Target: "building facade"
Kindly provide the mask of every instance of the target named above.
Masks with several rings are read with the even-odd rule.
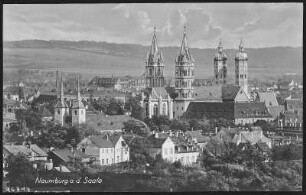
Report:
[[[175,60],[175,92],[177,95],[174,102],[174,112],[173,114],[174,118],[178,118],[182,116],[183,114],[187,109],[190,102],[194,100],[195,95],[194,88],[194,60],[189,51],[187,39],[186,27],[185,26],[183,38],[180,50]]]
[[[145,60],[145,66],[146,68],[145,72],[146,82],[146,87],[148,88],[161,87],[165,87],[164,70],[163,56],[162,52],[158,49],[158,44],[156,34],[156,27],[154,27],[154,33],[151,46],[150,51],[147,55],[146,59]]]
[[[243,40],[241,39],[240,45],[239,46],[239,50],[236,54],[235,59],[235,85],[241,87],[247,94],[248,92],[248,70],[247,72],[248,67],[247,63],[248,61],[248,57],[244,50]]]
[[[224,85],[222,84],[227,84],[227,57],[223,49],[222,41],[220,39],[219,45],[217,49],[217,53],[214,56],[214,74],[215,84],[220,85],[218,84]]]

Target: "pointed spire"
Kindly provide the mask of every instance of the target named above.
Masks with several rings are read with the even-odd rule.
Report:
[[[218,52],[220,52],[220,54],[223,50],[223,46],[221,37],[219,41]]]
[[[80,90],[79,81],[79,74],[77,77],[77,101],[80,102],[81,100]]]
[[[60,88],[60,101],[63,106],[64,104],[64,90],[62,78],[61,77]]]
[[[182,42],[181,47],[180,54],[185,54],[185,51],[187,54],[188,50],[188,46],[187,37],[187,33],[186,26],[184,26],[184,33]]]
[[[156,30],[157,32],[155,25],[154,27],[154,33],[151,46],[150,53],[152,55],[156,55],[158,51],[158,45],[156,35]]]
[[[240,52],[244,52],[244,46],[242,37],[241,36],[241,41],[239,46],[239,50]]]

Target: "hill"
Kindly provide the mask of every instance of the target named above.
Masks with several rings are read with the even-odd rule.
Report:
[[[78,72],[99,75],[108,75],[112,74],[117,75],[141,75],[144,71],[144,58],[149,50],[148,46],[137,45],[133,44],[119,44],[103,42],[83,41],[74,42],[70,41],[61,41],[26,40],[22,41],[4,41],[3,58],[3,63],[4,69],[14,68],[41,69],[53,70],[57,69],[70,72]],[[249,74],[251,78],[272,75],[280,75],[288,72],[293,73],[301,73],[303,69],[302,60],[302,48],[282,47],[272,47],[270,48],[247,48],[245,49],[249,57]],[[207,49],[189,48],[195,60],[196,70],[196,78],[209,78],[213,73],[213,56],[217,49]],[[165,57],[165,76],[173,76],[174,64],[174,59],[180,47],[160,47]],[[234,56],[237,51],[236,49],[225,49],[228,59],[229,76],[234,75]]]

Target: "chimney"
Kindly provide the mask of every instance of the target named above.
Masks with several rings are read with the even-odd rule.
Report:
[[[169,131],[169,136],[172,137],[173,135],[172,131],[170,129]]]
[[[180,152],[180,146],[178,146],[178,152]]]
[[[179,131],[176,131],[176,137],[179,137]]]
[[[216,126],[215,128],[215,134],[219,133],[218,132],[218,128]]]
[[[106,136],[106,140],[109,141],[109,135],[107,134]]]
[[[50,151],[54,151],[54,147],[50,147]]]

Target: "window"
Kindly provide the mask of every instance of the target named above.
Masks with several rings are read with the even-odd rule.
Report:
[[[183,106],[182,109],[183,110],[184,110]]]
[[[75,110],[75,115],[77,115],[77,110]]]
[[[113,153],[113,149],[111,149],[111,153]]]
[[[108,159],[106,159],[106,164],[108,164]]]
[[[112,158],[112,164],[114,164],[114,158]]]
[[[60,114],[60,109],[58,109],[58,114]]]
[[[104,159],[102,159],[102,165],[104,165]]]
[[[82,152],[85,153],[85,148],[82,148]]]
[[[117,156],[117,162],[119,162],[119,156]]]
[[[102,147],[102,153],[104,153],[104,149]]]
[[[106,149],[106,153],[108,153],[108,149]]]

